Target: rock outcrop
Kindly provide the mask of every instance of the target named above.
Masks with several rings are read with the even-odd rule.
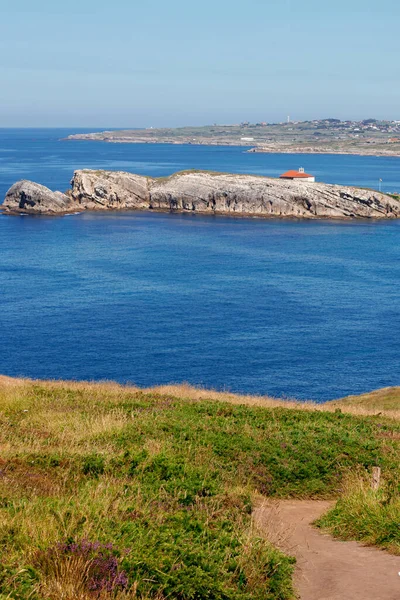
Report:
[[[154,179],[133,174],[118,172],[83,170],[75,172],[71,182],[72,190],[65,195],[29,182],[21,182],[13,186],[7,194],[3,209],[7,212],[36,212],[61,213],[73,210],[144,210],[185,211],[214,214],[256,215],[261,217],[324,218],[344,219],[359,218],[374,218],[379,219],[400,218],[400,200],[388,195],[371,190],[334,185],[283,180],[254,176],[191,171],[178,173],[166,178]]]
[[[14,184],[7,192],[2,208],[4,212],[15,214],[55,214],[66,213],[74,210],[73,201],[69,196],[58,191],[54,192],[42,185],[27,180],[23,180]]]
[[[151,208],[162,209],[207,212],[226,214],[230,213],[271,217],[322,218],[387,218],[400,217],[400,202],[384,194],[377,192],[333,185],[282,180],[255,176],[188,172],[190,173],[178,174],[165,180],[156,180],[152,185],[150,190]]]
[[[146,177],[123,172],[97,171],[82,170],[75,172],[71,183],[72,189],[70,193],[72,199],[80,209],[89,210],[108,210],[129,209],[144,210],[149,208],[150,202],[150,185],[153,180]]]

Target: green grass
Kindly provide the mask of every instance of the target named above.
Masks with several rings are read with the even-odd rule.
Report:
[[[396,554],[400,554],[400,475],[383,482],[378,491],[372,491],[369,480],[364,476],[352,476],[346,486],[344,492],[334,508],[320,519],[317,524],[334,535],[344,540],[357,540],[369,545],[375,545]]]
[[[114,590],[119,598],[177,598],[183,600],[285,600],[293,597],[291,578],[294,562],[268,543],[251,524],[252,507],[259,494],[275,497],[328,498],[339,496],[349,470],[367,471],[379,463],[389,483],[396,481],[400,452],[400,423],[383,416],[363,416],[316,410],[299,405],[251,406],[191,397],[190,389],[182,399],[165,391],[143,391],[111,385],[41,383],[0,380],[0,598],[30,599],[63,598],[92,599],[84,574],[91,564],[84,562],[72,570],[72,557],[58,552],[57,543],[88,541],[112,545],[112,554],[129,582],[129,590]],[[112,592],[104,592],[101,598],[113,598]]]

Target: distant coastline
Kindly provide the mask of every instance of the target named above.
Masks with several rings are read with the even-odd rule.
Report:
[[[222,146],[240,146],[250,153],[307,154],[334,154],[385,157],[400,157],[400,124],[396,121],[390,122],[371,119],[362,122],[342,121],[333,118],[320,121],[279,123],[275,124],[259,123],[255,124],[245,123],[238,125],[219,125],[196,127],[115,130],[87,133],[70,134],[65,140],[101,141],[106,143],[129,144],[160,144]]]
[[[400,153],[397,151],[395,152],[391,150],[379,150],[359,148],[349,149],[337,149],[329,147],[324,148],[316,147],[298,147],[294,146],[284,147],[277,146],[265,147],[254,147],[247,151],[248,153],[283,154],[312,154],[335,155],[371,156],[372,157],[389,157],[400,158]]]

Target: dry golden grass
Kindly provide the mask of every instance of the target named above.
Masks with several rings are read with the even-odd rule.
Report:
[[[380,413],[391,418],[400,419],[400,388],[387,388],[359,396],[353,396],[340,400],[330,401],[323,404],[318,404],[312,401],[303,402],[295,400],[282,400],[266,396],[258,396],[234,394],[229,392],[221,392],[195,387],[188,384],[158,386],[145,389],[145,392],[172,396],[177,398],[195,401],[206,400],[214,400],[233,404],[263,407],[278,407],[333,412],[339,408],[344,413],[359,415],[374,415]]]
[[[339,408],[343,413],[364,416],[380,414],[400,421],[400,387],[392,387],[374,391],[357,396],[351,396],[321,404],[311,401],[283,400],[266,396],[244,395],[196,387],[186,383],[157,386],[146,388],[139,388],[135,386],[127,386],[112,382],[36,381],[25,379],[13,379],[8,377],[0,376],[0,409],[4,409],[8,406],[16,407],[16,403],[23,404],[21,392],[36,383],[43,387],[63,391],[67,389],[80,392],[85,395],[86,402],[88,397],[94,401],[106,397],[108,402],[118,404],[123,398],[139,391],[164,397],[171,397],[191,401],[211,400],[233,404],[267,408],[278,407],[292,408],[299,410],[333,412]],[[74,432],[74,438],[87,438],[88,433],[97,434],[109,429],[113,420],[116,430],[126,422],[126,415],[117,409],[115,413],[104,415],[94,416],[89,424],[85,422],[84,430]],[[65,413],[70,407],[60,402],[60,423],[65,427]],[[53,408],[52,413],[52,426],[56,426]],[[85,427],[89,425],[90,431]],[[25,409],[29,409],[28,404]]]
[[[342,406],[351,407],[354,409],[359,407],[370,410],[375,410],[392,411],[399,413],[400,411],[400,387],[387,387],[367,393],[356,396],[349,396],[333,403]]]
[[[60,555],[55,557],[51,561],[47,559],[46,569],[41,568],[45,573],[37,589],[42,597],[51,600],[69,600],[73,598],[77,600],[89,600],[90,597],[87,591],[90,574],[91,561],[81,556],[64,556]]]

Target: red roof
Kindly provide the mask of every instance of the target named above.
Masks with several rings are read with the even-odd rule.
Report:
[[[296,178],[311,178],[314,176],[306,173],[293,170],[290,170],[280,176],[280,178],[291,178],[289,179]]]

